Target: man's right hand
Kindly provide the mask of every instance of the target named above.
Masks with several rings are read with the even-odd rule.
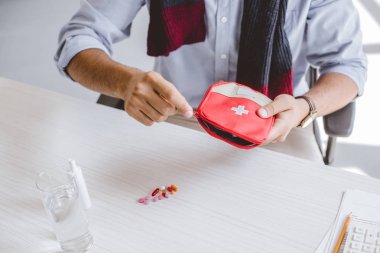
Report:
[[[173,84],[164,79],[159,73],[153,71],[149,72],[137,71],[129,81],[127,91],[128,97],[124,97],[124,110],[132,117],[143,124],[149,126],[157,122],[165,121],[168,117],[178,113],[182,114],[184,117],[191,118],[193,115],[193,110],[184,97],[180,93]]]
[[[97,49],[87,49],[78,53],[70,62],[66,70],[73,80],[77,81],[84,86],[100,93],[119,98],[124,100],[125,104],[125,111],[134,118],[145,125],[149,126],[156,122],[160,122],[165,120],[170,116],[179,113],[188,118],[192,117],[193,113],[193,109],[175,87],[174,85],[164,79],[159,73],[153,72],[144,72],[135,68],[129,67],[113,61],[110,57],[101,50]]]

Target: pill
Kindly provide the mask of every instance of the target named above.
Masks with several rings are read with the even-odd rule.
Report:
[[[154,196],[158,194],[160,190],[159,188],[156,188],[152,193],[151,195]]]
[[[170,187],[174,190],[173,191],[177,192],[178,191],[178,187],[176,185],[172,184]]]
[[[151,200],[154,202],[156,202],[158,198],[156,197],[155,197]]]
[[[140,203],[144,203],[145,202],[145,198],[139,198],[138,201]]]
[[[162,195],[159,195],[158,198],[158,200],[162,200],[163,196],[162,198]]]
[[[166,189],[166,187],[165,186],[161,186],[160,189],[161,191]]]

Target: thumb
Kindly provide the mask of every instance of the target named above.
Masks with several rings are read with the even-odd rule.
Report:
[[[173,101],[177,109],[177,111],[185,117],[187,118],[191,118],[193,115],[193,109],[187,102],[183,96],[183,101],[179,101],[175,102]]]
[[[184,96],[172,85],[168,85],[166,90],[164,88],[162,94],[166,100],[176,108],[177,112],[187,118],[191,118],[193,115],[193,109],[189,104]]]
[[[289,95],[279,95],[273,101],[262,107],[257,111],[258,115],[262,118],[268,118],[273,116],[279,113],[287,110],[291,108],[292,104],[292,100],[293,98]]]
[[[193,109],[188,103],[183,95],[176,89],[174,85],[167,81],[159,75],[157,77],[157,82],[154,82],[153,85],[154,90],[158,92],[158,93],[166,99],[166,101],[173,105],[180,114],[187,118],[191,118],[193,115]]]

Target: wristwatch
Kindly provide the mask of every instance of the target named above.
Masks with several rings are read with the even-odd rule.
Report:
[[[299,127],[304,128],[308,126],[317,116],[317,112],[315,104],[308,96],[302,95],[304,96],[298,96],[294,98],[297,99],[303,99],[308,103],[309,107],[309,114],[302,120],[298,126]]]

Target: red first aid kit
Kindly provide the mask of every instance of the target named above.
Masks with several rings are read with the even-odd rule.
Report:
[[[274,123],[274,117],[270,117],[265,119],[261,118],[257,114],[258,109],[272,101],[267,96],[244,85],[231,82],[220,82],[212,85],[206,93],[195,114],[196,117],[201,126],[211,135],[228,143],[239,148],[246,149],[251,149],[257,147],[265,141]]]

